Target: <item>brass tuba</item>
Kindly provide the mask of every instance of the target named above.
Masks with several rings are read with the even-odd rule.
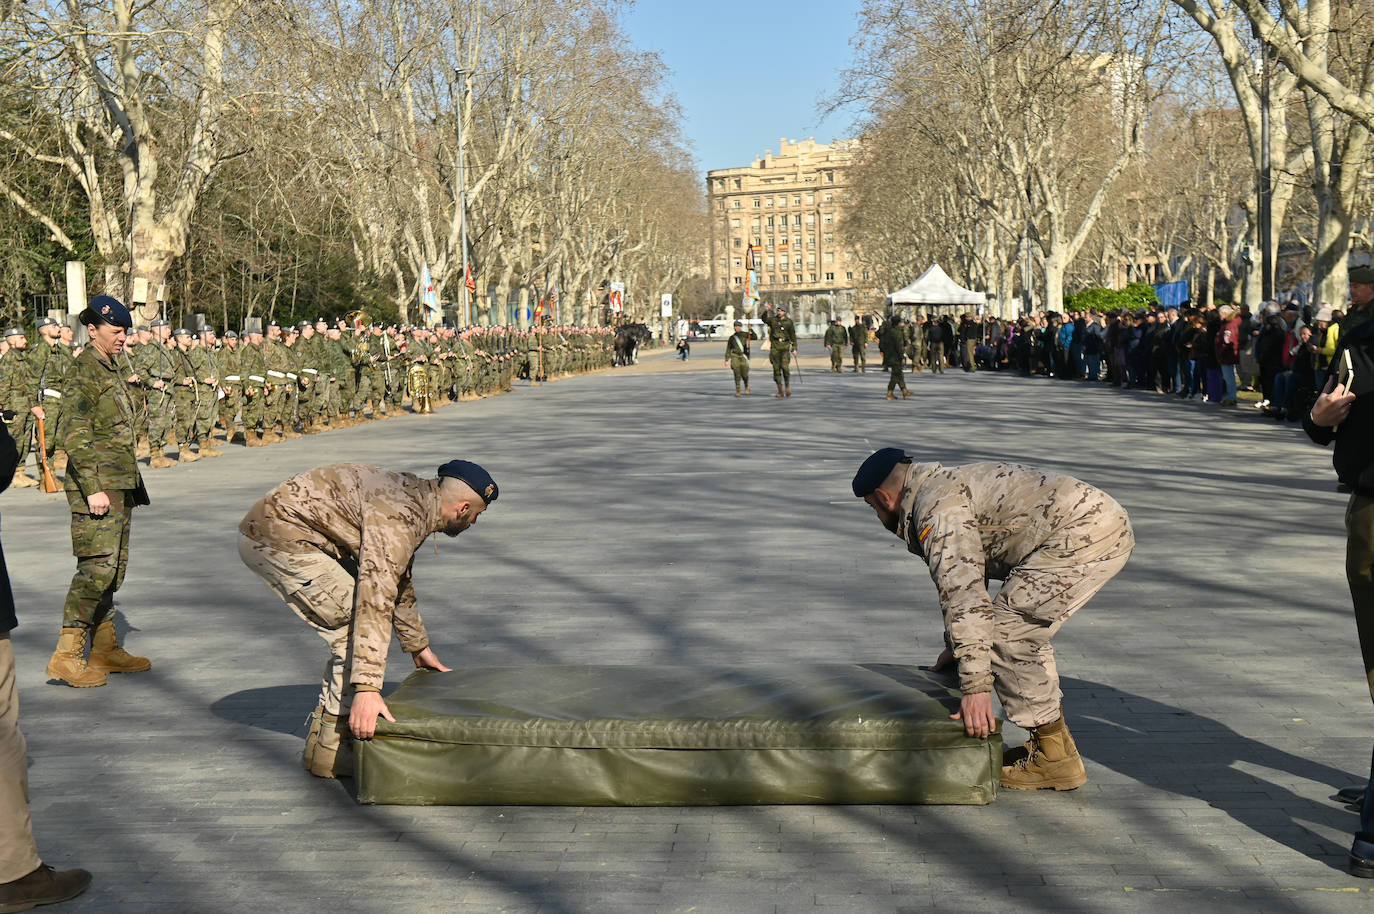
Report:
[[[416,362],[410,365],[407,371],[407,384],[412,404],[412,411],[419,413],[432,413],[432,408],[428,369],[426,363]]]

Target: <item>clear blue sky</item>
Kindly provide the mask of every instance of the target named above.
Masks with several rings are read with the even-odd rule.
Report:
[[[820,122],[816,102],[834,91],[841,71],[850,61],[849,42],[855,31],[860,0],[794,0],[782,4],[741,0],[638,0],[624,19],[631,41],[640,49],[659,53],[670,71],[665,81],[681,103],[685,116],[684,133],[691,142],[702,170],[743,166],[770,149],[777,153],[780,137],[797,140],[814,136],[819,143],[850,136],[853,112],[841,111]]]

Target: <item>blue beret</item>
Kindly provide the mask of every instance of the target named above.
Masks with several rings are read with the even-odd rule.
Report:
[[[123,304],[113,297],[105,295],[100,295],[91,300],[89,307],[106,323],[128,328],[132,327],[132,319],[130,314]]]
[[[874,452],[862,463],[853,480],[852,487],[855,496],[861,498],[868,496],[884,482],[899,462],[910,459],[901,448],[887,447]]]
[[[457,479],[465,483],[489,505],[499,497],[499,488],[488,472],[480,466],[472,462],[464,460],[452,460],[438,468],[438,476]]]

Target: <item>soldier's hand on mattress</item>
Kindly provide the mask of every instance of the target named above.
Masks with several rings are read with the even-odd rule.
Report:
[[[443,664],[436,656],[431,647],[428,646],[422,650],[412,654],[415,665],[418,669],[429,669],[442,672],[448,672],[452,669]]]
[[[349,717],[349,728],[356,739],[370,739],[375,735],[377,717],[382,717],[391,722],[395,721],[379,692],[361,691],[355,694]]]
[[[987,737],[995,731],[996,723],[990,691],[963,695],[961,703],[961,710],[951,715],[951,719],[963,721],[966,733],[970,736],[982,739]]]

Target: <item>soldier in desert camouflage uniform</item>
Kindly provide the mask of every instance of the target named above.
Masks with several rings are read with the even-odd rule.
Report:
[[[368,739],[374,734],[378,715],[393,720],[381,695],[387,653],[393,630],[417,667],[448,671],[435,655],[419,615],[410,575],[415,552],[433,532],[456,536],[471,525],[500,492],[488,473],[476,464],[456,459],[439,467],[437,480],[352,463],[320,467],[287,479],[255,504],[240,523],[240,557],[329,644],[331,653],[305,748],[305,766],[321,778],[352,774],[351,744],[345,741],[345,723],[354,738]]]
[[[1008,718],[1031,733],[1028,744],[1008,751],[1000,782],[1006,788],[1071,790],[1086,782],[1086,772],[1062,715],[1062,695],[1050,639],[1068,619],[1126,564],[1135,543],[1127,512],[1107,494],[1073,478],[1013,464],[985,463],[954,467],[914,463],[898,448],[884,448],[865,460],[853,482],[853,493],[871,505],[886,528],[907,542],[908,549],[926,561],[938,592],[946,630],[946,648],[933,669],[957,665],[963,696],[959,717],[970,736],[987,737],[996,727],[990,693],[996,691]],[[1005,582],[994,599],[987,590],[988,578]]]

